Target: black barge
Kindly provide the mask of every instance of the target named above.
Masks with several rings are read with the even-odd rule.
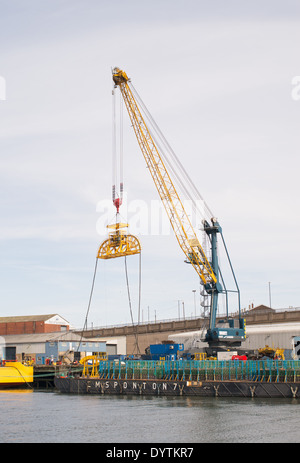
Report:
[[[294,383],[288,382],[278,383],[247,381],[237,381],[233,380],[225,381],[183,381],[161,380],[123,380],[113,379],[105,380],[97,378],[86,378],[56,377],[54,381],[56,387],[61,393],[78,394],[141,395],[172,396],[189,396],[216,397],[281,398],[300,398],[300,383]]]
[[[197,361],[193,360],[161,361],[150,361],[128,360],[127,361],[113,362],[106,361],[100,362],[96,373],[83,375],[76,375],[56,376],[54,382],[56,389],[62,393],[77,394],[92,394],[178,396],[224,397],[275,398],[300,398],[300,361],[276,361],[272,360],[256,361],[217,361],[209,360]]]

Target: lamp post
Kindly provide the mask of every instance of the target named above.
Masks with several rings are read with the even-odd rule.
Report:
[[[271,282],[268,282],[269,290],[269,306],[271,309]]]
[[[194,307],[195,319],[196,317],[196,290],[192,290],[192,291],[194,294]]]

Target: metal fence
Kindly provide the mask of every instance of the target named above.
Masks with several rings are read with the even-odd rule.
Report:
[[[137,322],[130,323],[130,322],[119,324],[105,325],[97,326],[92,323],[85,328],[86,331],[92,331],[115,328],[119,328],[129,326],[138,326],[142,325],[155,324],[175,322],[183,321],[196,320],[204,321],[209,319],[209,316],[203,317],[203,313],[200,317],[200,315],[186,316],[162,319],[153,319],[145,320]],[[281,308],[275,309],[275,314],[279,313],[290,312],[298,312],[300,309],[300,307],[289,307],[287,308]],[[252,312],[252,309],[242,309],[241,312],[242,316],[250,315],[256,312]],[[229,318],[233,318],[239,315],[239,311],[228,313]],[[262,310],[256,313],[260,315],[270,313],[269,310]],[[225,316],[225,313],[218,313],[218,317]],[[74,331],[82,330],[82,328],[74,328]]]
[[[276,360],[244,361],[235,360],[229,361],[199,360],[157,361],[122,360],[118,361],[101,361],[99,365],[99,375],[101,379],[120,379],[147,380],[147,379],[179,381],[209,381],[236,380],[276,382],[300,382],[300,361],[289,360],[285,361]]]

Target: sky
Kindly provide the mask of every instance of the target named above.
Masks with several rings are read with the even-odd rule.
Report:
[[[115,212],[111,200],[112,174],[112,68],[117,66],[124,70],[206,202],[221,225],[240,290],[242,308],[264,304],[276,309],[300,306],[299,266],[300,250],[298,231],[300,227],[299,145],[300,89],[299,45],[300,39],[300,5],[297,1],[169,0],[138,1],[72,0],[0,0],[0,280],[1,316],[59,313],[75,327],[82,328],[88,308],[97,251],[107,234],[105,226],[113,221]],[[134,320],[138,320],[139,272],[141,268],[141,321],[200,315],[200,286],[196,271],[184,262],[184,256],[161,210],[158,226],[152,220],[161,205],[127,116],[124,111],[124,186],[127,199],[120,212],[142,244],[141,262],[136,255],[127,258],[130,293]],[[99,262],[88,317],[88,325],[107,326],[131,322],[123,258]]]

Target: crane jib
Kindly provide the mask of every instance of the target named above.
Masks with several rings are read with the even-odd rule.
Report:
[[[235,277],[220,226],[215,218],[210,216],[211,225],[204,220],[204,231],[210,242],[211,248],[211,263],[208,259],[198,239],[190,220],[167,169],[164,160],[169,161],[166,157],[162,157],[159,146],[154,140],[141,112],[137,100],[147,117],[149,114],[140,98],[133,94],[132,87],[126,73],[118,68],[112,70],[115,87],[119,87],[137,139],[148,168],[165,209],[179,245],[187,258],[187,262],[191,264],[198,274],[205,289],[211,300],[210,305],[210,317],[209,326],[205,338],[211,348],[222,343],[226,345],[240,345],[245,338],[245,330],[244,321],[241,317],[239,289]],[[239,315],[238,326],[228,318],[228,306],[227,301],[228,290],[224,285],[224,290],[219,280],[219,276],[224,284],[218,261],[217,240],[217,234],[221,235],[236,285],[235,291],[238,295],[238,311]],[[218,296],[221,292],[226,295],[227,326],[218,327],[216,321],[218,302]]]
[[[116,67],[113,71],[113,81],[120,89],[133,127],[139,144],[152,177],[168,216],[178,242],[184,253],[199,275],[204,284],[215,284],[217,280],[212,268],[198,240],[189,218],[179,197],[175,187],[163,162],[162,158],[143,118],[136,101],[128,84],[129,80],[125,72]],[[192,239],[197,241],[197,249],[189,244]]]

